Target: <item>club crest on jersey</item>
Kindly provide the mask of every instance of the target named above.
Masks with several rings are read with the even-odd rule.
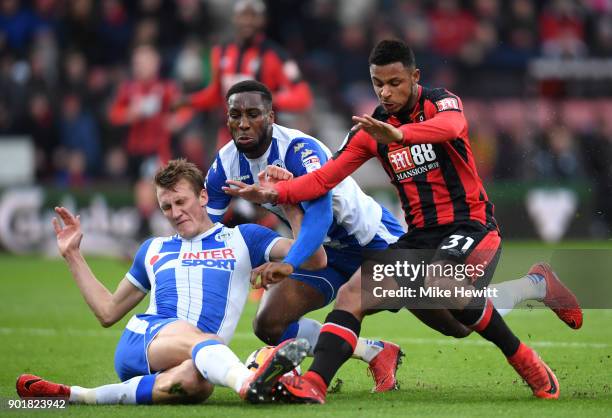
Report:
[[[453,97],[449,97],[442,99],[435,102],[438,112],[440,112],[448,110],[460,110],[459,104],[457,99]]]
[[[307,169],[305,170],[309,173],[318,169],[321,168],[320,158],[316,155],[312,155],[302,160],[302,165]]]
[[[439,163],[436,159],[436,155],[432,144],[415,144],[415,145],[404,147],[388,152],[387,157],[398,181],[404,180],[420,174],[426,173],[431,170],[439,168]]]
[[[215,235],[214,238],[217,242],[224,242],[228,240],[232,237],[232,232],[229,230],[225,230],[225,229]]]

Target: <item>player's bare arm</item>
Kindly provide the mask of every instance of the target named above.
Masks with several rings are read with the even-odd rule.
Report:
[[[145,294],[136,287],[125,278],[120,282],[116,291],[112,293],[101,283],[96,278],[80,251],[80,244],[83,236],[79,217],[74,215],[67,209],[63,207],[56,207],[55,211],[60,219],[54,217],[52,221],[56,235],[59,252],[66,261],[73,277],[86,302],[103,327],[109,327],[118,321],[144,298]]]
[[[395,142],[401,142],[403,138],[403,134],[400,130],[388,123],[376,119],[366,114],[362,116],[353,116],[352,119],[357,125],[352,129],[362,129],[372,136],[378,143],[385,144],[389,144]]]

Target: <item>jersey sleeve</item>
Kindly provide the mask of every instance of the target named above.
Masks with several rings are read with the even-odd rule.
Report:
[[[303,201],[312,200],[323,195],[333,188],[351,174],[365,162],[376,154],[369,142],[373,141],[369,135],[363,131],[350,132],[336,155],[319,169],[297,178],[287,181],[278,182],[275,186],[278,196],[277,203],[286,204],[294,204]]]
[[[138,250],[135,256],[131,267],[126,275],[126,277],[132,284],[145,293],[149,292],[151,288],[151,284],[146,269],[146,255],[153,239],[151,238],[143,243]]]
[[[463,112],[463,106],[460,98],[444,89],[434,89],[425,102],[424,109],[427,118],[424,122],[407,124],[399,127],[403,134],[403,143],[407,145],[419,143],[438,143],[456,139],[467,131],[467,121]]]
[[[303,203],[304,215],[299,233],[284,261],[290,264],[296,269],[308,259],[318,248],[322,243],[333,220],[333,212],[331,191],[316,199]],[[285,162],[287,169],[297,177],[317,170],[328,160],[327,155],[319,143],[311,138],[299,138],[293,141],[287,152]]]
[[[208,194],[207,213],[213,222],[220,222],[229,206],[232,197],[223,192],[222,187],[225,186],[226,178],[225,172],[222,166],[218,155],[209,169],[205,181],[205,185]]]
[[[286,153],[285,162],[286,168],[296,177],[304,175],[319,169],[327,162],[328,156],[318,142],[311,138],[297,138],[292,141]]]
[[[270,252],[278,240],[282,239],[279,234],[272,230],[256,224],[245,224],[237,226],[248,248],[252,267],[256,267],[269,261]]]

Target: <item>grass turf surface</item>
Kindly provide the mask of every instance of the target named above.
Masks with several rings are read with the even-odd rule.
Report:
[[[58,382],[91,387],[118,381],[113,369],[114,349],[126,320],[108,329],[101,328],[85,304],[61,260],[48,260],[35,256],[23,257],[0,255],[0,294],[4,297],[0,307],[0,353],[3,363],[0,373],[0,416],[148,416],[202,416],[251,417],[286,416],[297,417],[342,416],[367,417],[412,416],[609,416],[612,409],[612,341],[612,310],[590,310],[585,312],[585,323],[580,331],[572,331],[546,309],[517,309],[505,319],[523,341],[532,345],[556,372],[561,388],[561,400],[543,401],[534,398],[495,347],[475,335],[463,340],[453,340],[425,327],[406,312],[396,314],[384,313],[365,319],[361,336],[388,339],[401,344],[407,356],[398,374],[402,389],[393,393],[371,394],[372,380],[366,373],[366,365],[356,360],[348,362],[337,375],[343,382],[340,392],[328,396],[328,404],[323,406],[301,405],[247,405],[230,390],[219,387],[205,404],[194,406],[71,406],[61,411],[7,410],[7,400],[17,398],[14,387],[16,377],[21,373],[30,372]],[[230,347],[243,359],[252,351],[262,345],[251,332],[250,323],[257,305],[249,302]],[[127,262],[105,259],[90,259],[92,269],[109,288],[114,288],[129,266]],[[322,321],[329,307],[311,316]],[[515,274],[500,269],[497,276],[512,278]],[[144,312],[147,298],[134,312]],[[529,260],[521,260],[521,266],[528,266]]]

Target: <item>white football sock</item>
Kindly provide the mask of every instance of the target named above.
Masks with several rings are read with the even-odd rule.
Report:
[[[309,342],[310,346],[308,353],[308,356],[313,356],[314,349],[318,340],[319,335],[322,324],[315,320],[307,318],[301,318],[298,322],[298,326],[299,326],[296,338],[304,338]],[[368,363],[383,349],[382,342],[374,340],[369,340],[359,337],[353,357],[360,359]]]
[[[303,338],[307,340],[310,346],[308,353],[308,356],[312,356],[317,342],[322,324],[318,321],[307,318],[301,318],[298,322],[298,330],[296,338]]]
[[[231,388],[239,394],[244,382],[253,374],[247,368],[233,352],[230,348],[223,344],[217,342],[211,343],[212,339],[197,345],[194,349],[192,355],[195,366],[205,379],[216,385],[220,385]]]
[[[502,317],[512,311],[517,304],[527,300],[542,300],[546,294],[546,281],[541,275],[533,274],[529,274],[519,279],[513,280],[500,283],[489,286],[492,289],[497,289],[497,297],[492,297],[491,299],[495,308]]]
[[[77,386],[71,386],[71,391],[69,399],[69,403],[82,404],[135,404],[139,403],[137,397],[137,389],[143,378],[150,381],[155,379],[154,375],[138,376],[121,383],[105,385],[90,389]],[[152,390],[152,382],[148,382],[150,387],[145,389],[149,391],[149,396],[151,396]],[[150,403],[148,402],[143,402],[141,398],[140,403]]]
[[[384,346],[382,341],[376,340],[371,340],[359,337],[357,343],[355,350],[352,357],[360,359],[367,363],[369,363],[383,350]]]

